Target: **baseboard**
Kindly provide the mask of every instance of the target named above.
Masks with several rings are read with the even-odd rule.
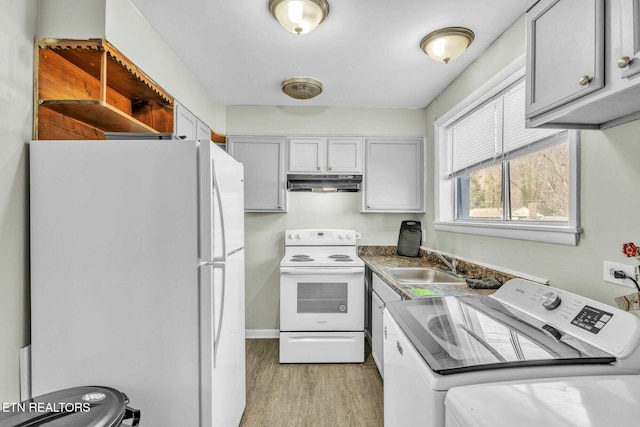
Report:
[[[246,329],[245,332],[245,337],[248,339],[270,339],[279,337],[279,330],[269,329]]]
[[[21,401],[25,401],[32,398],[31,391],[31,349],[30,345],[23,347],[19,350],[19,359],[20,381],[20,397]]]

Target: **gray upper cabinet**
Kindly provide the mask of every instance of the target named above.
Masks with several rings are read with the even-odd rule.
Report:
[[[620,0],[620,28],[618,29],[620,40],[620,52],[618,56],[617,64],[622,78],[630,78],[640,72],[640,0]]]
[[[321,138],[302,137],[298,138],[289,138],[289,172],[306,173],[322,173],[325,161],[323,152],[324,144]]]
[[[178,137],[185,140],[211,140],[211,132],[210,128],[189,110],[177,101],[175,101],[174,118],[174,134]]]
[[[405,213],[414,212],[419,213],[424,211],[424,139],[420,137],[410,138],[365,138],[365,158],[364,183],[361,212],[390,212]]]
[[[545,0],[538,3],[527,14],[528,54],[527,84],[528,88],[527,117],[531,117],[561,105],[604,87],[604,0]]]
[[[286,192],[285,161],[286,137],[244,136],[230,136],[226,139],[229,154],[244,165],[245,177],[245,212],[286,212]]]
[[[362,137],[291,137],[289,141],[289,166],[288,171],[294,173],[317,173],[321,174],[334,173],[362,173]]]
[[[211,140],[211,129],[203,122],[199,120],[197,122],[196,135],[196,139],[200,141],[203,140]]]
[[[175,104],[175,116],[174,131],[175,135],[182,139],[188,140],[192,140],[196,139],[198,126],[198,121],[197,117],[181,104],[176,101]]]
[[[640,0],[540,0],[527,13],[527,92],[526,111],[527,127],[541,127],[603,129],[640,118]]]

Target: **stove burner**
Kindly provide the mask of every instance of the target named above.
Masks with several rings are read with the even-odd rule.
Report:
[[[337,262],[349,262],[353,261],[353,260],[350,255],[342,254],[337,254],[333,255],[330,255],[328,258],[332,259]]]
[[[291,261],[294,262],[310,262],[314,261],[314,259],[307,255],[294,255],[291,257]]]

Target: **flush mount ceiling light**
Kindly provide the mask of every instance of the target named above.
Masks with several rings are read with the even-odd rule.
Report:
[[[272,14],[286,30],[296,34],[304,34],[314,30],[327,16],[329,12],[329,3],[325,0],[269,0],[269,9]]]
[[[424,37],[420,44],[422,50],[433,59],[439,62],[449,63],[459,57],[470,45],[473,41],[475,36],[472,30],[461,27],[448,27],[433,32]]]
[[[321,93],[323,89],[322,83],[319,81],[309,77],[293,77],[282,82],[281,85],[283,92],[294,99],[310,99],[315,97]]]

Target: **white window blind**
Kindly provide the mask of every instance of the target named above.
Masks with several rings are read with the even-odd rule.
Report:
[[[503,142],[503,152],[505,155],[542,140],[559,132],[557,129],[529,129],[525,127],[525,83],[523,81],[518,83],[504,93],[503,98],[504,113]]]
[[[556,129],[526,129],[525,124],[525,81],[521,80],[494,99],[474,110],[451,126],[451,163],[450,176],[454,177],[504,160],[504,156],[543,140],[560,132]]]
[[[463,118],[452,126],[452,160],[451,173],[453,174],[485,162],[489,160],[492,161],[501,154],[502,147],[498,131],[501,127],[502,117],[502,99],[491,101]]]

